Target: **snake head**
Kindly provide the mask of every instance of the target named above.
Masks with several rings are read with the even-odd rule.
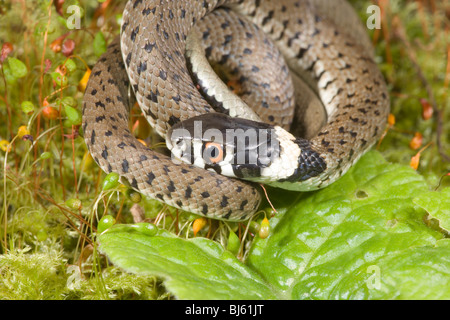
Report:
[[[213,170],[222,175],[249,179],[260,177],[262,169],[270,166],[279,156],[280,150],[275,127],[267,124],[239,118],[235,118],[219,113],[210,113],[191,118],[176,124],[169,130],[166,139],[167,147],[171,150],[173,159],[178,159],[198,167]]]

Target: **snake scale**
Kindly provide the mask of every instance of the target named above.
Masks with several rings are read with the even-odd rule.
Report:
[[[137,141],[129,128],[129,113],[134,100],[130,87],[145,116],[157,133],[164,137],[174,127],[182,125],[194,117],[205,115],[212,119],[218,114],[195,84],[187,65],[191,63],[186,57],[186,42],[191,32],[219,7],[226,7],[225,11],[238,14],[238,23],[224,23],[212,28],[214,20],[220,21],[218,15],[198,31],[204,41],[216,29],[222,29],[225,45],[233,40],[232,26],[241,23],[248,39],[253,37],[253,30],[264,33],[281,53],[291,72],[305,78],[317,94],[326,111],[327,123],[307,139],[295,137],[286,132],[288,144],[295,146],[295,152],[281,142],[281,153],[285,153],[285,157],[295,161],[295,168],[285,168],[283,162],[276,164],[288,175],[273,182],[275,186],[298,190],[313,190],[324,187],[338,179],[378,140],[384,129],[389,111],[389,98],[384,80],[374,61],[371,45],[355,13],[345,1],[315,0],[237,0],[233,1],[217,0],[176,1],[162,0],[130,0],[125,7],[120,39],[115,40],[93,68],[85,93],[83,112],[83,128],[86,144],[94,159],[105,172],[116,172],[135,189],[148,196],[178,208],[217,219],[234,220],[246,220],[258,209],[261,199],[258,187],[251,183],[223,176],[214,171],[183,163],[174,163],[170,157],[154,151]],[[293,112],[282,108],[264,118],[286,128],[292,120]],[[244,52],[254,61],[262,59],[248,41],[243,41]],[[293,105],[290,94],[280,92],[271,97],[278,101],[283,94],[288,105]],[[214,43],[206,47],[206,55],[212,55]],[[262,67],[252,66],[249,72],[258,73]],[[282,120],[275,120],[274,114],[285,114]],[[276,87],[279,80],[267,83]]]

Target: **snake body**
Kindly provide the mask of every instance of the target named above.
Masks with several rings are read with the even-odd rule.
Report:
[[[213,218],[231,220],[243,220],[256,211],[261,199],[258,190],[252,184],[222,176],[216,172],[181,163],[174,163],[171,158],[148,149],[136,140],[129,129],[128,122],[131,100],[127,88],[131,87],[140,106],[152,126],[161,136],[165,136],[170,128],[207,113],[213,113],[214,109],[197,89],[188,70],[185,56],[187,39],[194,25],[218,7],[225,6],[252,22],[274,42],[291,70],[305,79],[318,94],[328,116],[328,122],[308,140],[287,135],[287,143],[296,147],[296,166],[284,177],[274,181],[274,185],[296,190],[311,190],[323,187],[339,178],[374,144],[383,132],[389,110],[389,100],[384,80],[374,61],[370,45],[354,13],[345,1],[309,0],[285,0],[276,2],[255,0],[226,1],[208,0],[200,1],[130,0],[125,7],[120,40],[113,42],[94,67],[86,90],[83,111],[83,127],[86,143],[95,160],[105,172],[117,172],[135,189],[150,197],[164,202],[172,206]],[[282,145],[282,149],[291,159],[294,151]]]

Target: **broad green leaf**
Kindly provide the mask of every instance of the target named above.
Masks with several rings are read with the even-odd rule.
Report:
[[[263,275],[267,282],[284,294],[285,298],[302,299],[320,299],[417,298],[427,298],[432,291],[438,297],[450,297],[449,289],[439,283],[431,273],[424,273],[431,263],[439,272],[439,276],[449,280],[450,266],[447,261],[450,254],[450,249],[448,245],[435,248],[438,239],[443,238],[442,234],[427,227],[423,220],[426,213],[412,202],[412,198],[428,190],[425,180],[414,171],[406,166],[389,164],[376,152],[370,152],[360,160],[358,164],[336,183],[327,188],[304,196],[283,215],[272,218],[273,233],[268,239],[256,241],[247,263],[256,271]],[[373,275],[372,269],[380,271],[380,288],[369,285]],[[428,288],[428,290],[410,290],[413,285],[419,288]],[[428,258],[428,254],[433,254],[433,259]]]
[[[99,33],[96,33],[93,44],[94,53],[98,56],[100,56],[104,53],[106,52],[107,48],[106,41],[104,36],[102,32],[97,32]]]
[[[414,199],[414,202],[428,212],[431,216],[439,221],[440,227],[450,232],[450,186],[439,192],[433,192],[431,191],[420,195]]]
[[[424,179],[408,166],[387,163],[378,152],[374,151],[364,156],[350,171],[337,182],[323,190],[307,193],[289,193],[290,200],[278,207],[276,198],[271,200],[280,212],[270,219],[271,235],[265,239],[256,238],[245,265],[218,244],[206,239],[198,238],[187,240],[181,239],[160,230],[156,236],[144,234],[126,226],[119,228],[113,227],[99,237],[101,250],[117,265],[131,272],[150,274],[164,278],[167,289],[181,299],[269,299],[450,299],[450,241],[444,238],[444,233],[430,227],[423,221],[429,212],[443,221],[448,218],[448,207],[442,208],[448,200],[448,191],[438,193],[442,206],[435,206],[436,202],[422,204],[430,193]],[[278,193],[270,192],[271,197]]]
[[[16,58],[12,57],[11,57],[7,59],[10,69],[10,70],[13,76],[18,79],[18,78],[22,78],[27,75],[28,71],[26,66],[23,62]]]
[[[272,299],[277,298],[259,275],[244,265],[228,251],[224,250],[219,244],[203,238],[197,238],[186,240],[174,236],[160,229],[156,235],[152,235],[137,227],[120,225],[113,227],[99,236],[100,250],[106,253],[114,264],[130,272],[141,274],[157,275],[164,279],[166,287],[180,299]]]

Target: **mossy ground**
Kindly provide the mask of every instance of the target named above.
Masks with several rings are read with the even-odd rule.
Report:
[[[13,50],[0,66],[0,149],[0,299],[145,299],[170,298],[156,278],[127,274],[110,265],[104,257],[95,252],[95,234],[98,222],[103,215],[110,214],[119,222],[133,222],[134,203],[120,186],[112,191],[102,192],[103,174],[88,156],[77,117],[81,109],[83,77],[118,32],[123,2],[86,0],[74,1],[22,0],[0,2],[0,46],[12,45]],[[389,161],[406,164],[420,151],[419,171],[427,180],[431,189],[450,185],[450,165],[440,153],[450,155],[450,101],[448,91],[450,79],[449,22],[450,8],[447,1],[412,1],[391,0],[379,2],[384,17],[381,30],[368,31],[376,45],[377,61],[387,80],[396,122],[381,142],[379,149]],[[142,201],[138,204],[144,209],[145,218],[184,236],[192,236],[192,217],[168,208],[154,201]],[[57,11],[66,12],[70,5],[80,5],[84,10],[79,29],[69,30],[66,23],[72,14],[59,15]],[[371,1],[351,1],[364,21],[370,16],[366,11]],[[424,139],[419,149],[413,150],[409,144],[417,131]],[[148,138],[148,130],[141,122],[136,132],[142,139]],[[430,119],[423,119],[422,112],[428,105],[435,109]],[[218,234],[226,234],[215,223],[202,234],[216,230]],[[23,106],[23,101],[29,101],[35,106],[30,110]],[[48,106],[56,113],[55,119],[50,119]],[[64,76],[62,80],[54,77],[59,69]],[[244,226],[230,225],[239,233]],[[71,198],[82,201],[79,206]],[[137,112],[132,123],[140,118]]]

